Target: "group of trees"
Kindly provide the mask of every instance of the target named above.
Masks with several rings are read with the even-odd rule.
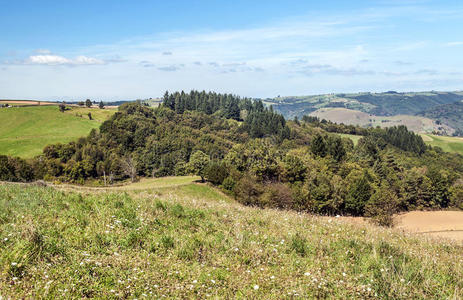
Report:
[[[353,127],[364,135],[355,146],[351,140],[323,130],[330,123],[308,118],[286,122],[284,118],[260,102],[228,95],[192,91],[191,93],[166,93],[161,107],[151,108],[139,103],[127,103],[120,106],[118,112],[87,136],[71,143],[50,145],[45,148],[42,155],[28,161],[10,157],[0,157],[0,180],[27,181],[38,179],[67,181],[81,183],[96,179],[107,185],[116,180],[135,180],[141,176],[157,176],[196,174],[222,188],[244,204],[265,207],[285,208],[327,214],[370,215],[383,224],[390,224],[391,214],[397,211],[420,208],[463,207],[463,158],[456,154],[445,153],[437,148],[426,147],[420,137],[403,127],[361,130]],[[343,132],[353,128],[341,124],[334,124],[336,129]]]
[[[80,101],[76,103],[80,106],[85,106],[89,108],[92,107],[93,104],[97,102],[93,102],[89,99],[86,99],[86,101]],[[100,101],[98,105],[98,106],[100,109],[104,109],[105,105],[104,105],[103,101]]]

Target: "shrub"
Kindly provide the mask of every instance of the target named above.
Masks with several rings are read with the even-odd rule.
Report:
[[[365,215],[371,217],[373,222],[381,226],[392,227],[393,225],[393,215],[398,211],[399,205],[399,200],[396,194],[387,183],[383,182],[381,186],[375,192],[372,196],[370,200],[365,207]]]
[[[236,184],[235,180],[230,175],[223,180],[222,186],[225,190],[229,191],[233,191],[234,188]]]
[[[280,183],[275,183],[267,185],[265,191],[260,198],[261,206],[265,206],[269,207],[280,208],[288,209],[293,207],[293,199],[291,190],[284,184]]]
[[[450,206],[461,209],[463,209],[463,184],[456,184],[450,188]]]
[[[228,174],[228,170],[226,166],[222,163],[213,162],[206,167],[204,174],[206,179],[210,182],[216,185],[221,185],[224,181]]]
[[[237,201],[245,205],[259,205],[259,198],[262,193],[260,185],[256,181],[253,177],[247,175],[244,176],[238,181],[233,190]]]

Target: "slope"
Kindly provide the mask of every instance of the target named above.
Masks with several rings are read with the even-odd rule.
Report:
[[[62,114],[56,106],[33,106],[31,107],[22,107],[0,108],[0,154],[18,156],[27,158],[40,154],[46,145],[56,143],[66,143],[88,134],[90,130],[98,128],[102,122],[116,111],[108,108],[103,110],[78,107],[71,107]],[[88,113],[91,113],[93,120],[89,120]]]
[[[0,185],[0,293],[2,297],[29,298],[161,298],[263,298],[267,299],[298,298],[457,298],[463,293],[463,259],[461,246],[450,242],[437,242],[367,225],[352,225],[335,218],[331,219],[292,212],[241,206],[208,186],[194,183],[186,183],[173,188],[168,186],[134,190],[124,193],[114,193],[110,190],[93,191],[84,188],[73,192],[63,191],[58,188],[11,185]]]

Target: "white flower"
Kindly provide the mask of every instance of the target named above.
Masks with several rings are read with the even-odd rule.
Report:
[[[212,279],[211,281],[214,285],[216,283],[215,280]]]
[[[275,275],[274,277],[273,275],[269,278],[274,279],[275,279]]]
[[[258,290],[259,288],[259,286],[258,285],[254,285],[253,288],[254,290]]]
[[[347,274],[343,272],[342,274],[344,278]]]
[[[193,282],[191,283],[196,284],[197,282],[197,280],[193,280]]]
[[[16,262],[12,262],[11,264],[12,266],[16,266],[18,264]]]
[[[304,276],[309,276],[312,274],[310,272],[306,272],[305,271]]]

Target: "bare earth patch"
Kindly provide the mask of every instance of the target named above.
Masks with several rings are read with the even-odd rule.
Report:
[[[437,237],[449,238],[460,241],[463,241],[463,211],[415,211],[402,214],[396,216],[396,228],[405,230],[410,232],[429,235]]]

